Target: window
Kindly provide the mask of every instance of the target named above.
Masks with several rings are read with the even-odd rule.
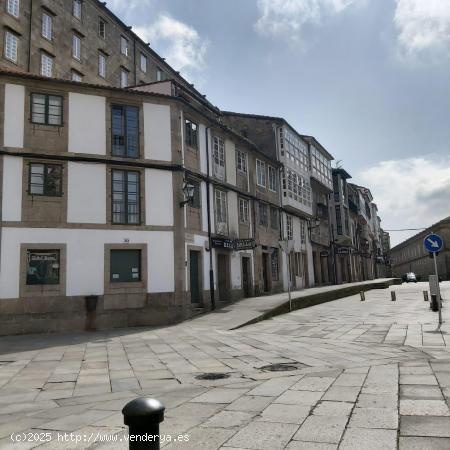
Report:
[[[7,5],[6,9],[8,13],[9,14],[17,18],[19,17],[20,3],[20,1],[18,0],[7,0],[6,7]]]
[[[106,39],[106,22],[101,18],[99,18],[98,27],[98,34],[102,39]]]
[[[37,195],[53,197],[62,196],[62,166],[53,164],[43,164],[31,163],[29,167],[29,188],[28,193],[31,195]]]
[[[304,220],[300,220],[300,240],[302,244],[306,244],[306,224]]]
[[[225,178],[225,149],[224,142],[221,138],[215,137],[213,139],[213,160],[214,164],[213,166],[214,176],[222,180],[226,179]]]
[[[9,31],[5,31],[5,48],[4,50],[5,54],[5,58],[15,63],[17,63],[18,59],[18,37],[14,34]]]
[[[139,111],[138,107],[132,106],[126,106],[114,105],[112,108],[112,154],[115,156],[119,156],[133,158],[139,158]]]
[[[320,181],[327,186],[331,188],[333,183],[332,180],[331,161],[326,158],[315,146],[311,146],[311,163],[312,175],[316,177]]]
[[[157,66],[156,75],[156,81],[162,81],[163,79],[163,74],[162,70],[158,67]]]
[[[82,82],[83,76],[78,72],[74,70],[72,70],[72,81],[81,82]]]
[[[26,285],[56,285],[60,283],[60,250],[27,250],[27,272]]]
[[[273,207],[270,208],[271,227],[274,230],[278,230],[279,228],[279,216],[277,208]]]
[[[128,57],[129,53],[129,43],[128,39],[123,36],[121,36],[121,54]]]
[[[147,72],[147,57],[142,53],[141,52],[140,59],[140,70],[145,73]]]
[[[282,149],[281,154],[286,156],[286,160],[289,160],[300,168],[305,171],[309,171],[309,162],[308,147],[306,143],[302,140],[294,133],[286,129],[280,129],[280,146]]]
[[[258,160],[256,160],[256,169],[257,181],[257,185],[261,187],[266,187],[266,166],[265,162]]]
[[[241,173],[247,173],[247,155],[246,153],[239,150],[236,150],[236,162],[237,170],[241,172]]]
[[[275,281],[279,281],[279,269],[278,254],[278,250],[277,248],[273,248],[271,256],[271,264],[272,280]]]
[[[310,183],[302,176],[291,170],[286,168],[284,172],[283,179],[283,185],[284,197],[289,197],[308,206],[311,206],[311,196],[312,196]]]
[[[43,37],[49,40],[52,40],[53,26],[53,17],[49,14],[47,12],[43,12],[42,15],[42,28],[41,32]]]
[[[198,128],[197,124],[188,119],[185,119],[185,144],[195,149],[199,148],[198,147]]]
[[[110,257],[110,281],[113,283],[120,283],[141,282],[141,250],[125,250],[111,250]]]
[[[270,191],[275,192],[277,191],[277,182],[276,171],[274,167],[270,166],[268,168],[268,186]]]
[[[293,221],[292,216],[287,215],[286,218],[286,227],[287,239],[289,240],[293,240]]]
[[[44,76],[48,77],[52,77],[53,73],[53,62],[54,58],[48,54],[46,53],[42,53],[41,56],[41,75]]]
[[[343,234],[342,223],[341,210],[340,206],[336,206],[335,208],[336,214],[336,221],[337,233],[338,235],[342,235]]]
[[[121,88],[127,88],[128,86],[128,77],[129,73],[127,70],[123,69],[121,69],[120,76],[120,84]]]
[[[265,204],[261,202],[259,204],[259,224],[263,226],[267,226],[268,224],[268,206]]]
[[[218,226],[216,231],[220,234],[226,234],[224,227],[227,223],[227,192],[217,189],[215,191],[215,207],[216,223]]]
[[[189,178],[186,182],[194,186],[194,192],[192,201],[189,205],[193,208],[200,209],[201,207],[201,188],[200,190],[201,185],[200,182],[194,179]]]
[[[74,34],[72,40],[72,55],[75,59],[80,60],[81,60],[81,39],[78,35]]]
[[[31,94],[31,119],[32,123],[47,125],[61,126],[63,117],[63,100],[61,96],[57,96],[45,94]]]
[[[106,78],[106,56],[104,53],[100,52],[98,58],[98,73],[102,78]]]
[[[249,202],[247,199],[239,198],[239,220],[241,223],[248,224],[249,222]]]
[[[112,222],[115,224],[129,224],[136,225],[140,223],[140,176],[139,172],[120,170],[112,170]]]
[[[74,17],[80,20],[81,20],[82,14],[82,0],[73,0],[73,8],[72,12]]]

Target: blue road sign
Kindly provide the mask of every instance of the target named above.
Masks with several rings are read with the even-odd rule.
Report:
[[[437,253],[441,251],[442,250],[444,245],[442,237],[436,234],[430,234],[425,237],[424,241],[424,245],[426,250],[431,253]]]

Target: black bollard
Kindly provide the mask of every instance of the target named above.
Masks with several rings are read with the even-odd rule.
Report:
[[[391,291],[391,299],[392,301],[396,301],[396,293],[395,291]]]
[[[423,291],[424,301],[427,302],[429,301],[428,291]]]
[[[361,291],[360,293],[361,301],[365,301],[365,295],[364,291]]]
[[[129,426],[129,450],[160,450],[159,424],[164,421],[164,414],[165,408],[163,404],[157,400],[146,398],[138,398],[128,403],[123,409],[122,412],[124,416],[124,424]]]
[[[431,295],[431,301],[430,306],[433,312],[437,312],[439,311],[439,307],[437,299],[437,295]]]

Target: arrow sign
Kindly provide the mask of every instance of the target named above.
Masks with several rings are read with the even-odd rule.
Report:
[[[424,245],[426,250],[431,253],[437,253],[441,251],[442,250],[444,245],[442,237],[436,234],[431,234],[427,236],[426,236],[424,240]]]

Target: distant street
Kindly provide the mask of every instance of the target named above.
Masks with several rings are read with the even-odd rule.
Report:
[[[140,395],[160,399],[166,406],[166,417],[160,432],[173,438],[186,434],[186,441],[161,444],[168,450],[263,449],[317,450],[450,449],[450,307],[444,304],[442,332],[436,332],[437,316],[423,299],[422,292],[428,287],[424,282],[366,292],[366,302],[360,301],[359,295],[297,311],[232,331],[220,327],[237,309],[232,307],[172,327],[118,330],[106,332],[43,336],[0,337],[0,449],[127,448],[121,408],[130,400]],[[41,433],[52,442],[11,442],[23,432]],[[224,373],[228,378],[216,380],[198,380],[197,376],[205,373]],[[81,436],[82,442],[61,442],[65,433]],[[444,282],[442,294],[450,303],[450,282]],[[100,440],[113,435],[117,443],[93,442],[93,436]],[[397,302],[391,302],[391,290],[397,292]],[[272,365],[287,371],[269,371]]]

